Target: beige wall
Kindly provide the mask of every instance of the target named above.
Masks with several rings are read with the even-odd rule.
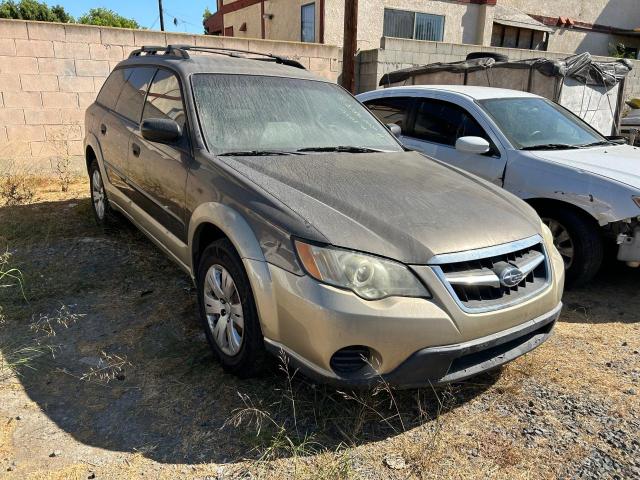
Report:
[[[250,38],[261,39],[261,8],[260,4],[255,4],[243,9],[228,13],[224,15],[224,29],[233,26],[234,33],[234,37],[243,38]],[[247,29],[245,32],[239,31],[243,23],[246,23]]]
[[[10,20],[0,20],[0,172],[10,169],[21,171],[53,173],[61,160],[70,159],[77,170],[82,170],[83,161],[84,111],[94,100],[106,77],[116,64],[141,45],[186,44],[243,49],[288,56],[298,60],[309,69],[324,77],[336,81],[341,69],[341,53],[339,48],[314,44],[254,40],[99,27]]]
[[[445,0],[369,0],[359,3],[358,28],[358,48],[363,49],[377,48],[383,35],[384,8],[390,8],[445,16],[444,35],[444,42],[476,44],[482,34],[481,44],[489,44],[493,19],[493,7]],[[326,22],[325,39],[326,43],[341,45],[343,34],[344,10],[344,1],[338,0],[326,0]]]

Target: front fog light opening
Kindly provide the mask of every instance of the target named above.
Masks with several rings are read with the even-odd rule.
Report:
[[[373,356],[372,351],[369,347],[360,345],[354,345],[345,347],[335,352],[330,359],[330,365],[333,371],[339,375],[348,375],[356,373],[371,367]]]

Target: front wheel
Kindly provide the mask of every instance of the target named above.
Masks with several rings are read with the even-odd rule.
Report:
[[[567,286],[580,286],[586,284],[598,273],[603,261],[603,244],[602,237],[596,222],[585,214],[570,209],[559,207],[561,208],[546,208],[539,211],[541,218],[551,231],[555,245],[563,259],[565,266]]]
[[[241,377],[249,377],[261,372],[265,364],[264,360],[265,352],[262,333],[252,291],[242,262],[231,243],[225,239],[213,243],[202,252],[198,270],[198,293],[200,313],[208,342],[225,370]]]

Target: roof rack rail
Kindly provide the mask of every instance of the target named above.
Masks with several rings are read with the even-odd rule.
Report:
[[[165,55],[173,55],[186,59],[190,58],[188,51],[203,52],[225,55],[238,58],[248,58],[246,55],[260,56],[265,58],[254,58],[254,60],[265,61],[273,61],[279,64],[290,66],[301,69],[306,68],[298,61],[282,56],[275,55],[270,53],[265,53],[247,50],[219,47],[196,46],[188,45],[169,45],[167,46],[144,46],[139,49],[132,51],[128,58],[142,55],[144,53],[147,55],[156,55],[161,52]]]
[[[142,56],[143,53],[147,55],[157,55],[158,53],[162,53],[165,55],[171,55],[178,56],[182,58],[186,59],[190,58],[188,54],[184,49],[170,45],[168,46],[144,46],[131,52],[129,58]]]

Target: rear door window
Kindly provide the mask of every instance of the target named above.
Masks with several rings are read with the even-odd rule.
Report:
[[[112,72],[106,80],[97,97],[97,102],[103,106],[110,109],[114,109],[119,96],[122,90],[122,87],[125,81],[126,75],[125,69],[117,69]]]
[[[123,85],[121,93],[116,104],[115,111],[132,121],[138,123],[141,117],[146,93],[150,82],[156,69],[153,67],[135,67],[125,69],[126,80]]]
[[[364,103],[378,119],[384,124],[395,124],[401,127],[402,134],[408,134],[408,119],[411,106],[411,99],[407,97],[386,97],[368,101]]]

